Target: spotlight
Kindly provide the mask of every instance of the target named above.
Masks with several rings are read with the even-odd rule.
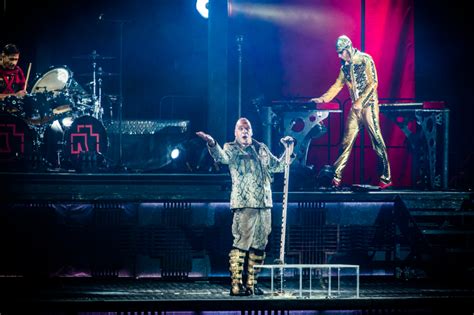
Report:
[[[178,148],[174,148],[170,153],[171,158],[174,160],[178,158],[180,154],[180,150]]]
[[[200,13],[203,18],[207,19],[208,17],[208,6],[209,0],[196,0],[196,10]]]

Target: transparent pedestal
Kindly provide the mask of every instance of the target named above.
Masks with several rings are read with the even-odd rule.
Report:
[[[359,297],[359,265],[335,264],[275,264],[271,265],[264,265],[254,266],[261,269],[258,280],[259,286],[263,289],[267,296],[280,297],[309,298],[350,298]]]

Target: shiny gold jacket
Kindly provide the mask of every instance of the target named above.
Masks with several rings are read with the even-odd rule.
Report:
[[[330,87],[328,91],[321,96],[324,102],[330,102],[340,91],[344,85],[348,85],[353,106],[358,108],[360,104],[364,108],[374,104],[378,104],[377,86],[378,82],[376,68],[373,60],[371,56],[354,49],[355,52],[349,63],[345,63],[341,66],[340,71],[335,83]]]

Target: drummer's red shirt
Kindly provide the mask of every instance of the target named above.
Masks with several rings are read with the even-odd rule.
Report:
[[[25,80],[26,82],[25,76],[21,68],[17,66],[13,69],[6,69],[0,66],[0,94],[12,94],[17,92],[23,89],[25,85]]]

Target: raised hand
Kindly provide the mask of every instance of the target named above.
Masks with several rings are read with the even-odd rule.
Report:
[[[196,132],[197,137],[198,136],[205,141],[206,141],[209,146],[214,146],[215,144],[215,140],[209,135],[201,131]]]
[[[280,142],[283,144],[289,144],[294,143],[295,139],[293,137],[289,136],[286,136],[282,138],[281,137]]]

